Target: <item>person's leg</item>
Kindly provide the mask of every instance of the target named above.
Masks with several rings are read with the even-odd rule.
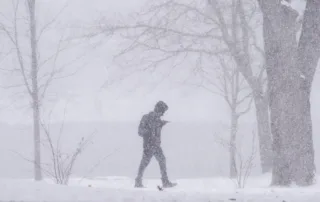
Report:
[[[154,155],[159,164],[161,173],[162,181],[164,187],[172,187],[177,185],[176,183],[172,183],[169,181],[167,173],[166,158],[161,147],[157,147],[155,150],[155,151]]]
[[[159,147],[155,149],[155,151],[154,155],[159,164],[160,168],[161,175],[162,179],[166,179],[168,178],[167,174],[166,161],[166,157],[164,155],[163,151],[161,147]]]
[[[142,179],[144,172],[146,168],[149,164],[153,156],[153,153],[151,149],[144,148],[143,153],[142,159],[139,166],[138,173],[138,174],[136,178],[135,186],[138,187],[143,187],[142,183]]]

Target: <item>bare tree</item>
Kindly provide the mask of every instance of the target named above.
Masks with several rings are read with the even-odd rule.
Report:
[[[211,63],[208,68],[204,67],[200,68],[201,83],[196,85],[201,87],[212,93],[220,96],[223,98],[230,110],[230,140],[229,144],[230,162],[230,178],[237,178],[238,174],[236,158],[237,158],[236,154],[237,146],[236,142],[238,129],[238,123],[241,116],[249,112],[251,108],[253,99],[250,87],[247,84],[245,80],[240,73],[238,68],[232,59],[232,57],[218,56],[219,63],[213,67]]]
[[[36,0],[26,0],[24,6],[21,1],[12,1],[13,11],[12,21],[10,18],[5,18],[6,20],[0,22],[0,31],[5,34],[6,38],[11,42],[12,48],[11,55],[14,55],[18,63],[11,69],[9,68],[5,70],[18,75],[23,79],[17,84],[13,84],[1,86],[6,89],[15,89],[24,87],[31,101],[31,106],[33,117],[34,155],[34,177],[37,181],[42,180],[41,158],[40,129],[41,107],[48,89],[52,83],[53,80],[66,77],[76,73],[74,72],[69,74],[62,71],[67,67],[63,65],[57,68],[57,61],[60,53],[70,48],[70,44],[61,37],[56,51],[47,58],[44,58],[40,61],[39,43],[42,35],[48,29],[56,22],[58,16],[56,16],[49,22],[38,30],[36,17],[37,13],[36,4]],[[26,17],[23,13],[24,9],[26,9]],[[51,69],[43,68],[47,66],[51,66]]]
[[[269,0],[269,1],[257,0],[263,15],[263,31],[267,73],[268,79],[268,85],[270,92],[270,100],[271,128],[273,137],[274,159],[272,184],[286,186],[294,182],[299,185],[310,185],[314,182],[315,176],[314,149],[313,145],[310,97],[312,82],[316,69],[320,54],[320,1],[316,0],[307,0],[306,7],[303,18],[301,34],[297,43],[297,22],[298,12],[290,7],[290,1]]]
[[[129,25],[100,25],[103,32],[107,34],[120,31],[122,37],[129,40],[131,44],[118,55],[123,56],[136,51],[140,51],[139,58],[129,58],[129,64],[133,64],[132,60],[139,60],[140,70],[152,69],[153,70],[162,65],[166,65],[172,61],[174,67],[180,64],[183,68],[187,68],[188,64],[181,65],[186,58],[209,57],[227,55],[231,56],[237,65],[239,71],[251,88],[255,106],[256,112],[260,151],[261,166],[263,172],[267,172],[271,170],[272,164],[272,144],[269,122],[268,101],[264,63],[264,52],[260,47],[257,41],[253,25],[249,22],[255,17],[257,13],[249,3],[245,3],[241,0],[217,1],[219,0],[201,1],[191,1],[167,0],[148,6],[148,9],[137,16],[137,21]],[[127,57],[120,57],[122,62]]]
[[[38,73],[38,69],[37,46],[36,33],[37,31],[35,15],[36,10],[35,9],[35,0],[29,0],[27,3],[28,5],[30,21],[29,22],[30,30],[30,34],[31,60],[31,81],[32,91],[27,85],[28,91],[29,91],[32,98],[33,117],[33,121],[34,139],[35,162],[37,162],[35,168],[35,180],[40,180],[42,179],[41,168],[37,165],[40,165],[41,161],[40,134],[40,115],[39,96]],[[24,75],[25,73],[24,69],[23,68],[22,71]]]

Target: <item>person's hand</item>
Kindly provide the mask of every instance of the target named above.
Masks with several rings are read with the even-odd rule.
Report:
[[[170,121],[162,120],[162,126],[167,125],[165,124],[170,123]]]

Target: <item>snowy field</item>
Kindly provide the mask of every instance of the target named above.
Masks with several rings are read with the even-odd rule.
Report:
[[[140,202],[144,201],[149,202],[207,202],[225,202],[230,201],[253,202],[320,202],[320,184],[305,188],[268,188],[270,176],[256,178],[251,178],[244,189],[237,189],[234,182],[229,179],[218,178],[212,179],[187,179],[175,180],[180,184],[177,187],[160,191],[156,187],[160,182],[160,180],[152,179],[145,180],[145,186],[148,188],[140,189],[133,188],[133,184],[134,180],[126,177],[98,177],[94,179],[72,179],[69,186],[57,185],[52,184],[49,179],[44,182],[33,182],[30,180],[0,180],[0,201],[3,202],[45,202],[74,202],[78,201],[93,202]]]

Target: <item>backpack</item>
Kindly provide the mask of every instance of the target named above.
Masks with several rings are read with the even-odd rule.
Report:
[[[138,128],[138,133],[140,137],[143,137],[149,133],[150,133],[151,130],[149,125],[148,123],[148,119],[149,119],[148,115],[144,115],[141,120]]]

